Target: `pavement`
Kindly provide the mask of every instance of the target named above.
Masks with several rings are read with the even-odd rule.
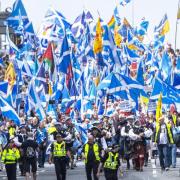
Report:
[[[128,180],[180,180],[180,160],[178,157],[177,163],[177,167],[175,168],[170,168],[170,170],[166,172],[162,172],[159,165],[159,163],[158,159],[156,164],[154,159],[153,159],[150,161],[147,167],[144,167],[144,171],[142,172],[138,172],[134,170],[131,169],[127,171],[125,167],[126,164],[123,163],[122,165],[123,171],[123,176],[120,176],[119,179]],[[68,169],[67,172],[67,180],[86,180],[85,170],[84,167],[84,163],[82,162],[77,162],[77,166],[75,169],[71,170]],[[45,168],[41,169],[39,167],[37,174],[37,180],[56,180],[54,165],[45,164]],[[6,176],[6,172],[3,170],[4,171],[0,172],[0,180],[2,179],[3,180],[7,179]],[[19,175],[19,170],[17,170],[17,179],[24,179],[26,178]],[[100,180],[105,180],[103,173],[102,173],[100,177]]]

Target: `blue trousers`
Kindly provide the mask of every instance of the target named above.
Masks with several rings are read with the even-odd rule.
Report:
[[[169,166],[168,159],[168,144],[159,144],[158,147],[159,159],[161,168],[164,169],[168,167]]]

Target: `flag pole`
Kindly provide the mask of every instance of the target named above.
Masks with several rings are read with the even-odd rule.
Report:
[[[177,47],[177,34],[178,22],[179,18],[178,20],[178,13],[177,15],[176,24],[175,37],[175,51]],[[178,12],[179,14],[180,4],[180,0],[179,0],[178,5]]]
[[[134,29],[134,9],[135,3],[134,5],[134,0],[132,0],[132,24]]]

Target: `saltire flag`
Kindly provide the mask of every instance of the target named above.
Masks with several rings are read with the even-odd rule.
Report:
[[[16,51],[14,52],[19,52],[19,49],[18,48],[10,38],[9,33],[9,29],[7,25],[6,28],[6,36],[7,42],[8,42],[10,47],[11,53],[10,55],[12,55],[12,51],[13,52]],[[13,53],[13,55],[14,55],[14,54]]]
[[[72,67],[74,74],[73,78],[74,76],[74,80],[77,84],[80,79],[82,73],[81,70],[80,65],[73,51],[72,53]]]
[[[3,116],[4,116],[13,121],[15,121],[13,122],[17,125],[20,125],[20,119],[15,110],[9,105],[5,99],[2,99],[4,98],[0,96],[0,108]]]
[[[49,67],[52,74],[54,72],[55,66],[53,54],[52,43],[49,43],[47,48],[42,57],[43,61],[48,64]]]
[[[71,54],[67,39],[67,38],[66,34],[65,36],[62,43],[60,57],[60,61],[58,67],[59,65],[59,71],[64,73],[67,74],[68,74],[69,70],[69,66],[71,66]]]
[[[13,9],[10,15],[7,19],[6,21],[9,27],[12,27],[15,31],[18,28],[19,24],[19,14],[21,14],[22,20],[24,25],[28,23],[29,21],[29,19],[28,19],[26,11],[23,4],[21,0],[16,0],[14,4],[13,5]]]
[[[125,6],[133,0],[120,0],[120,4],[121,6]]]
[[[4,63],[2,58],[0,58],[0,66],[3,67],[4,67]]]
[[[31,77],[33,76],[33,73],[27,61],[24,59],[23,62],[22,69],[21,70],[23,75],[25,75]]]
[[[161,69],[164,80],[167,78],[169,77],[167,76],[170,76],[172,69],[172,65],[170,57],[167,53],[164,53],[162,56],[162,60]]]
[[[34,83],[35,82],[32,82],[29,87],[29,89],[28,93],[29,99],[31,106],[35,108],[36,112],[39,116],[40,120],[43,120],[45,117],[46,116],[43,108],[41,104],[40,98],[39,97],[36,91],[36,89]]]
[[[136,33],[136,34],[139,40],[142,42],[144,38],[144,36],[147,32],[147,30],[149,26],[149,21],[145,20],[145,18],[143,18],[139,26],[138,28],[137,26]]]
[[[4,80],[7,81],[8,81],[9,85],[12,86],[15,84],[16,79],[16,75],[13,63],[11,62],[8,67],[5,73],[5,75]]]
[[[14,29],[15,33],[19,33],[23,35],[24,35],[28,36],[26,37],[27,39],[29,35],[30,36],[34,36],[35,35],[34,32],[33,26],[31,22],[30,22],[25,9],[23,4],[21,0],[16,0],[14,4],[13,5],[13,9],[11,13],[7,19],[6,22],[6,24],[10,27]]]
[[[156,122],[158,122],[160,117],[162,116],[162,94],[161,92],[157,103],[156,112]]]
[[[163,18],[160,22],[158,26],[154,28],[156,29],[153,31],[157,32],[162,36],[166,35],[170,30],[170,24],[168,18],[166,13]]]
[[[78,16],[75,20],[71,28],[71,30],[73,34],[76,38],[78,38],[83,34],[86,24],[86,20],[85,22],[86,15],[84,11],[83,12],[83,13]]]
[[[118,6],[116,6],[114,10],[114,16],[116,25],[119,26],[121,25],[121,20],[118,9]]]
[[[2,96],[6,96],[8,91],[8,82],[0,82],[0,93]]]
[[[101,21],[99,17],[96,27],[96,35],[94,40],[93,49],[95,54],[101,53],[102,51],[103,46],[102,35],[102,31],[101,22],[99,21]]]

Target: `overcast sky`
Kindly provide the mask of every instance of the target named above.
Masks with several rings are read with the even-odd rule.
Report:
[[[90,10],[96,20],[98,15],[98,10],[101,17],[105,22],[108,22],[112,15],[115,7],[119,0],[22,0],[26,9],[28,15],[33,24],[36,31],[40,25],[46,12],[51,5],[53,7],[62,13],[70,22],[73,22],[76,17],[85,9]],[[120,7],[120,13],[121,17],[126,17],[131,23],[133,18],[132,13],[134,8],[134,22],[135,26],[143,17],[150,21],[149,38],[151,39],[154,26],[158,24],[162,18],[165,13],[167,13],[170,23],[170,32],[167,37],[167,41],[173,43],[174,45],[175,33],[176,21],[178,5],[178,0],[134,0],[125,7]],[[14,1],[15,0],[0,0],[1,4],[1,9],[3,10],[7,7],[11,7]],[[178,28],[178,40],[177,47],[180,48],[180,22]]]

